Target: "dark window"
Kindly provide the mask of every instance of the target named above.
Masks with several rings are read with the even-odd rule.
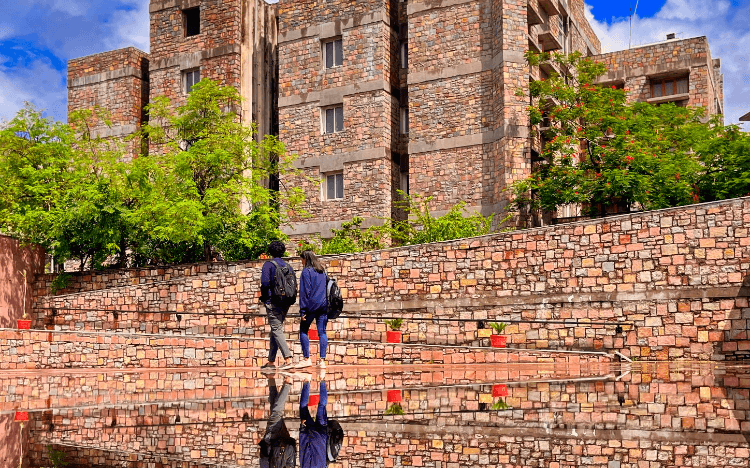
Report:
[[[201,80],[200,76],[200,72],[199,68],[194,70],[191,70],[183,72],[183,79],[185,87],[185,93],[188,94],[192,91],[193,86]]]
[[[408,42],[405,41],[401,43],[400,52],[400,64],[401,68],[408,68]]]
[[[689,91],[689,82],[688,77],[683,77],[681,78],[671,78],[667,79],[651,80],[652,98],[664,97],[679,94],[687,94]]]
[[[335,67],[342,66],[343,62],[343,48],[342,39],[340,38],[334,40],[328,41],[324,43],[324,59],[326,68],[331,68]]]
[[[324,110],[324,133],[329,134],[343,131],[344,126],[343,123],[343,106],[336,106]]]
[[[187,37],[194,36],[200,34],[200,8],[198,7],[183,10],[183,15],[185,35]]]
[[[400,110],[400,134],[409,134],[409,112],[407,107],[402,107]]]
[[[329,200],[339,199],[343,199],[343,173],[338,173],[334,174],[330,174],[326,176],[326,198]]]

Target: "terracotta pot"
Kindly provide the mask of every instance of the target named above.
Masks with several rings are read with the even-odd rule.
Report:
[[[319,335],[317,329],[309,329],[308,334],[310,340],[319,340]]]
[[[508,396],[508,389],[506,385],[503,385],[499,384],[497,385],[493,385],[492,390],[492,396],[495,397],[504,397]]]
[[[392,331],[390,330],[386,332],[387,343],[401,343],[402,339],[402,335],[401,331]]]
[[[23,319],[18,319],[17,322],[17,327],[18,329],[29,330],[31,326],[31,320]]]
[[[507,343],[507,337],[502,335],[492,335],[490,336],[491,340],[491,345],[492,347],[501,348],[505,348]]]
[[[391,390],[387,391],[387,402],[390,403],[398,403],[402,401],[402,394],[401,390]]]
[[[317,406],[319,403],[320,399],[320,395],[317,394],[309,395],[308,406]]]

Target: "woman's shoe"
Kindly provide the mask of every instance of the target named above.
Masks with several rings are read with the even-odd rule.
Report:
[[[262,372],[271,372],[275,371],[276,367],[274,363],[270,362],[268,362],[263,365],[260,368]]]
[[[327,368],[327,364],[325,360],[323,359],[319,361],[319,366],[322,370],[323,369]]]
[[[294,367],[297,368],[302,368],[311,367],[312,365],[311,361],[308,357],[307,359],[302,360],[295,365]]]

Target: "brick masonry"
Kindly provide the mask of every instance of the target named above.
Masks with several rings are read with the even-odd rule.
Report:
[[[486,346],[487,330],[478,329],[480,320],[565,319],[575,323],[552,327],[542,324],[511,324],[506,331],[513,346],[531,349],[548,348],[617,351],[634,358],[646,360],[694,359],[745,359],[749,356],[747,285],[750,209],[750,199],[746,198],[539,229],[513,232],[478,238],[329,258],[324,260],[328,271],[339,279],[353,321],[334,324],[334,335],[342,339],[374,339],[386,329],[379,317],[397,314],[406,318],[407,342],[425,344]],[[262,314],[257,305],[260,262],[236,264],[209,264],[80,276],[65,295],[44,296],[52,278],[40,277],[35,290],[35,306],[80,309],[131,310],[114,323],[110,312],[68,312],[51,323],[48,309],[40,309],[36,327],[54,326],[62,331],[119,329],[132,332],[162,333],[171,329],[203,334],[234,334],[242,330],[241,318],[207,315],[211,313]],[[429,323],[434,315],[446,319],[469,319],[477,322]],[[165,314],[159,322],[145,311]],[[623,324],[623,336],[614,330],[616,324]],[[603,321],[602,325],[588,326],[585,321]]]

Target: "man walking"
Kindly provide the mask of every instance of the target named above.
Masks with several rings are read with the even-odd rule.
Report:
[[[261,295],[260,299],[265,305],[271,330],[268,362],[261,367],[262,370],[274,370],[277,352],[281,351],[283,358],[282,370],[292,366],[292,353],[286,342],[283,328],[285,319],[290,306],[296,301],[297,287],[295,273],[291,266],[281,258],[285,252],[285,246],[283,242],[276,240],[270,243],[267,252],[272,258],[263,265],[261,279]]]

